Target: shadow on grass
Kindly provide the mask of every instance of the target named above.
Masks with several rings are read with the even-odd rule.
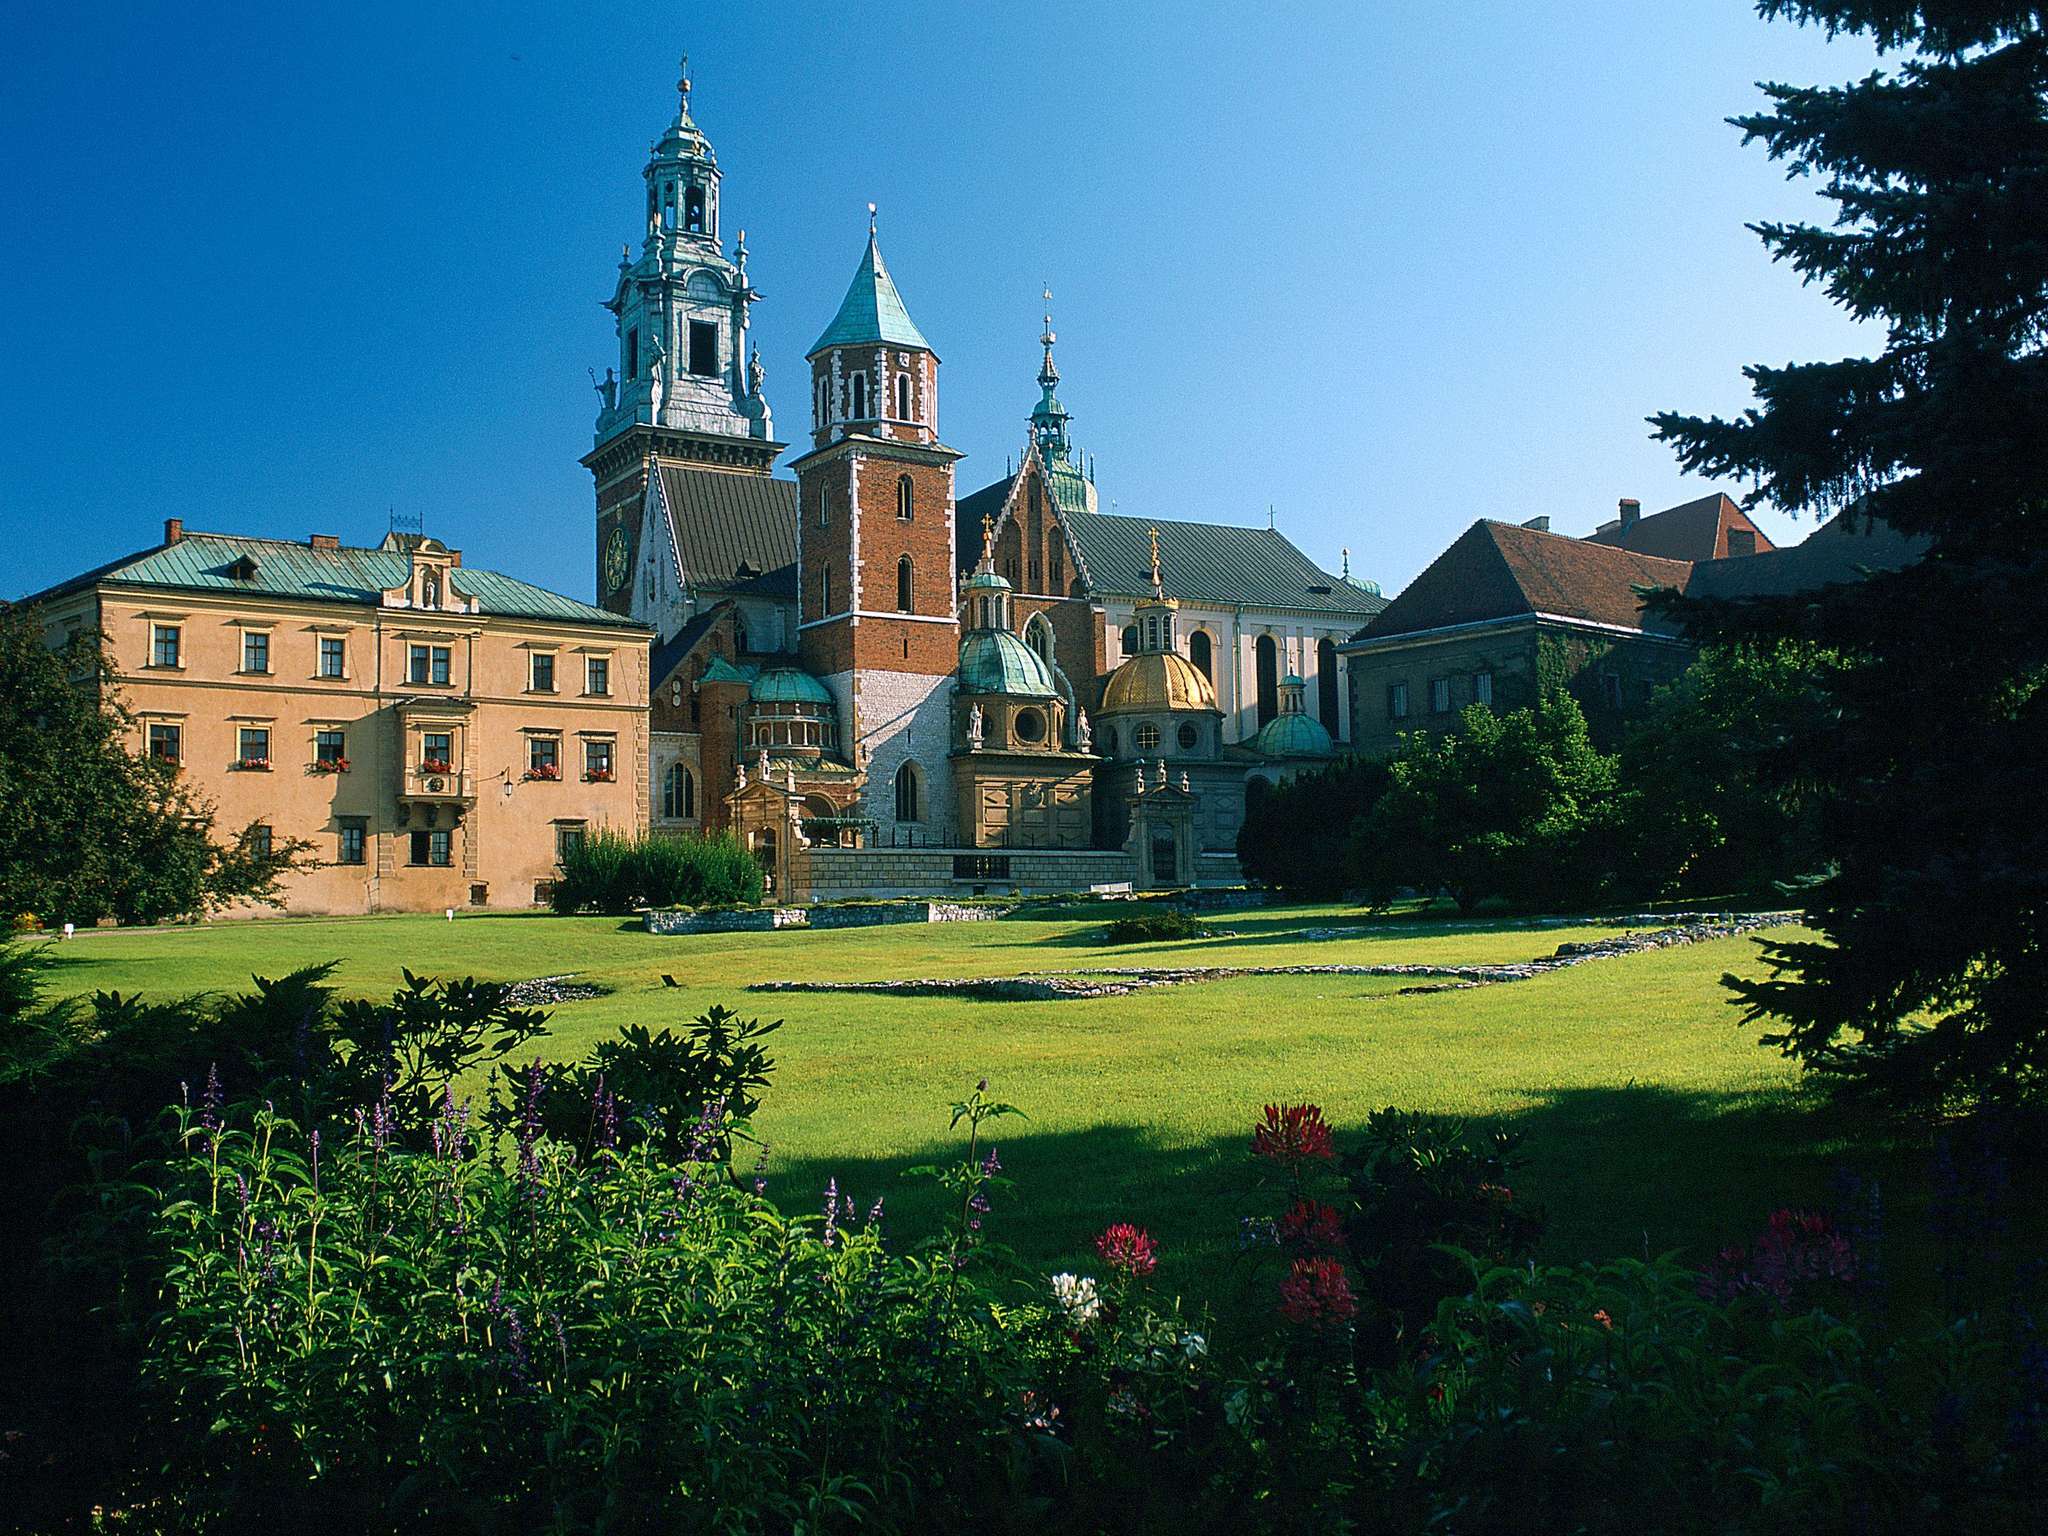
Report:
[[[1515,1179],[1516,1194],[1543,1207],[1549,1220],[1540,1258],[1565,1263],[1677,1251],[1684,1262],[1705,1265],[1723,1245],[1750,1239],[1777,1207],[1826,1207],[1837,1168],[1883,1180],[1898,1208],[1924,1207],[1924,1151],[1899,1149],[1816,1096],[1690,1092],[1634,1083],[1613,1087],[1531,1090],[1527,1108],[1461,1122],[1475,1136],[1502,1126],[1521,1133],[1525,1166]],[[1216,1309],[1268,1306],[1274,1275],[1249,1269],[1238,1251],[1240,1217],[1277,1214],[1282,1192],[1267,1167],[1249,1156],[1249,1132],[1259,1105],[1245,1104],[1243,1134],[1190,1142],[1164,1139],[1141,1125],[1107,1124],[1074,1131],[1044,1131],[1027,1120],[1004,1120],[993,1127],[1005,1172],[1016,1184],[998,1195],[986,1230],[1013,1250],[1031,1275],[1098,1270],[1092,1238],[1113,1220],[1147,1226],[1163,1245],[1159,1289]],[[828,1177],[865,1213],[878,1194],[885,1197],[887,1230],[897,1242],[914,1242],[943,1232],[958,1215],[926,1184],[903,1179],[905,1167],[962,1156],[964,1136],[956,1143],[939,1138],[902,1157],[772,1159],[770,1193],[791,1216],[817,1212]],[[1339,1120],[1339,1156],[1359,1145],[1363,1125]],[[943,1131],[946,1111],[935,1105],[932,1126]]]

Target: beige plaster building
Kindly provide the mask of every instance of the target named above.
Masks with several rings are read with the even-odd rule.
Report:
[[[429,538],[395,533],[374,550],[315,535],[308,543],[196,533],[170,520],[163,544],[29,598],[53,640],[92,629],[104,635],[123,700],[136,718],[136,749],[177,760],[199,794],[217,807],[216,831],[229,836],[254,823],[273,839],[308,839],[316,864],[283,884],[287,911],[321,913],[528,907],[543,899],[563,848],[599,826],[634,834],[649,825],[648,666],[651,632],[633,621],[490,571],[463,567],[460,554]]]

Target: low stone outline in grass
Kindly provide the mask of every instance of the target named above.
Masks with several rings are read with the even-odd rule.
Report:
[[[1433,983],[1400,989],[1400,995],[1451,990],[1524,980],[1590,961],[1727,938],[1801,921],[1802,913],[1778,912],[1734,915],[1646,932],[1626,932],[1614,938],[1561,944],[1551,955],[1511,964],[1447,965],[1396,963],[1365,965],[1331,963],[1278,966],[1125,967],[1063,970],[993,978],[930,978],[882,981],[768,981],[749,984],[748,992],[850,992],[900,996],[957,997],[980,1001],[1049,1001],[1122,996],[1147,988],[1248,977],[1312,975],[1433,978]]]

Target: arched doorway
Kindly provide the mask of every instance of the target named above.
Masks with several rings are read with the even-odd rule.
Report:
[[[1177,842],[1174,828],[1170,824],[1158,823],[1151,828],[1150,859],[1152,882],[1158,886],[1171,886],[1179,883],[1178,874]]]

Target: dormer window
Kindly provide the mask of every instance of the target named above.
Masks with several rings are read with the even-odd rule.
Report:
[[[249,555],[243,554],[228,565],[227,572],[230,578],[239,581],[249,581],[254,579],[259,568],[257,562]]]

